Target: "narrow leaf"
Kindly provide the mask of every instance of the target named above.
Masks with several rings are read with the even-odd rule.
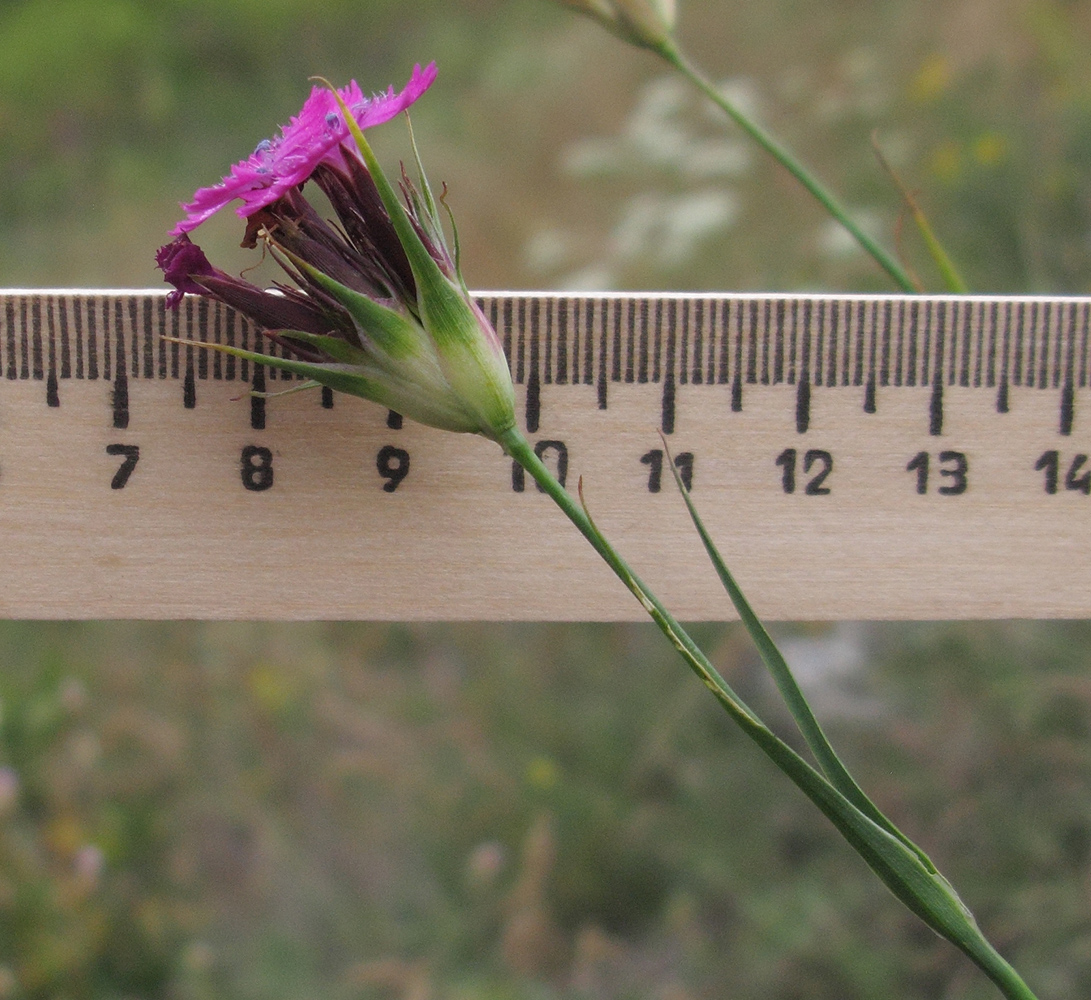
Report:
[[[665,454],[676,484],[706,551],[725,589],[787,705],[799,729],[823,771],[834,785],[859,809],[873,821],[918,854],[924,864],[931,866],[926,854],[898,829],[870,799],[854,780],[828,740],[787,663],[730,572],[703,523],[670,453],[665,437],[661,434]]]
[[[898,190],[915,223],[927,249],[943,280],[947,291],[953,294],[967,294],[969,289],[953,261],[947,253],[935,233],[916,197],[886,158],[879,145],[877,135],[873,132],[871,142],[877,159]]]
[[[270,367],[301,375],[321,385],[328,386],[332,389],[369,399],[376,399],[374,381],[357,373],[346,371],[332,365],[324,365],[293,359],[280,358],[227,345],[164,336],[160,336],[162,340],[216,351]],[[290,332],[282,330],[281,335],[288,336]]]

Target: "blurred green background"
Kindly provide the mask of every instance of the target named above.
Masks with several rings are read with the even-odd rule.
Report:
[[[775,998],[984,998],[996,995],[968,963],[904,912],[813,810],[735,731],[658,635],[646,627],[6,623],[0,627],[0,997],[45,1000],[380,998]],[[475,288],[886,289],[882,276],[798,192],[653,59],[542,0],[325,0],[6,0],[0,6],[0,278],[2,286],[157,286],[151,257],[194,187],[212,182],[297,109],[315,72],[376,90],[405,80],[414,61],[439,60],[440,80],[413,114],[432,180],[449,182],[469,281]],[[898,229],[898,203],[868,147],[873,129],[978,292],[1088,292],[1091,282],[1091,3],[1075,0],[772,0],[743,4],[682,1],[681,38],[700,63],[796,149],[887,242]],[[780,628],[836,744],[880,804],[936,859],[1043,999],[1091,996],[1091,628],[1074,622],[968,625],[802,625]],[[785,722],[738,629],[709,624],[697,630],[723,672],[759,710]],[[204,226],[202,242],[220,264],[246,266],[230,217]],[[384,159],[405,155],[401,128],[375,133]],[[903,249],[929,287],[938,283],[909,231]]]

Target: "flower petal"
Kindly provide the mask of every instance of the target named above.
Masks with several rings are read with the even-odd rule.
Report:
[[[338,317],[303,292],[290,288],[270,291],[259,288],[242,279],[233,277],[211,265],[202,249],[183,234],[158,250],[155,261],[164,273],[164,279],[176,287],[167,297],[167,306],[176,309],[185,293],[212,296],[242,313],[266,330],[295,329],[318,334],[325,334],[336,331]],[[351,333],[354,328],[346,313],[342,325]]]
[[[174,237],[191,231],[234,200],[242,199],[236,214],[246,217],[277,200],[289,190],[307,181],[320,162],[344,169],[348,153],[342,145],[349,137],[335,97],[327,88],[316,86],[300,111],[275,139],[262,141],[248,158],[237,163],[219,183],[198,190],[190,202],[182,206],[187,216],[171,230]],[[359,127],[368,128],[389,120],[407,108],[425,92],[437,76],[434,62],[423,68],[416,64],[405,88],[397,94],[392,86],[383,94],[365,97],[355,81],[338,91]]]
[[[160,248],[156,255],[156,264],[164,273],[164,280],[175,286],[175,290],[169,293],[166,304],[172,308],[176,307],[185,293],[198,294],[204,293],[205,289],[194,280],[194,276],[214,275],[215,270],[200,247],[190,241],[188,237],[183,236]]]

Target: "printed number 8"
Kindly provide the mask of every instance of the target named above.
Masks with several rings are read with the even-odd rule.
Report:
[[[241,454],[241,477],[244,488],[249,491],[266,491],[273,485],[274,476],[272,464],[272,452],[266,447],[249,445],[244,447]]]

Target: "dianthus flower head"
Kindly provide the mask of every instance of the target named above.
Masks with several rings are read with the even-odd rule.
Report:
[[[469,294],[446,238],[435,200],[421,168],[419,191],[402,170],[401,199],[382,171],[362,131],[402,112],[428,88],[435,76],[435,66],[416,67],[406,89],[365,99],[355,81],[343,89],[315,88],[301,110],[277,138],[263,142],[219,184],[198,190],[172,234],[175,240],[160,249],[155,261],[174,288],[167,305],[176,306],[185,293],[201,294],[223,302],[252,319],[292,356],[283,358],[217,345],[207,346],[305,376],[315,384],[362,396],[433,427],[481,434],[497,440],[514,426],[514,392],[499,339]],[[293,281],[266,290],[214,267],[188,233],[236,199],[246,224],[243,246],[254,247],[261,242]],[[311,181],[324,192],[337,215],[336,225],[322,218],[303,195],[303,187]]]

